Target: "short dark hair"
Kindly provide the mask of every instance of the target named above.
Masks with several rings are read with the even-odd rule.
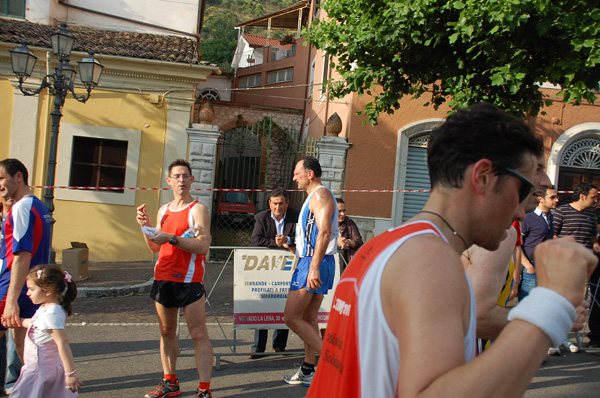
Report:
[[[168,175],[170,176],[172,168],[176,167],[177,166],[183,166],[187,167],[190,174],[191,176],[192,172],[190,163],[183,159],[175,159],[168,167]]]
[[[345,201],[341,198],[337,198],[336,196],[336,202],[338,203],[345,204]]]
[[[588,196],[591,189],[597,189],[597,188],[594,184],[587,182],[579,182],[574,188],[573,199],[574,201],[578,201],[580,199],[580,195],[583,194],[584,196]]]
[[[427,150],[429,174],[432,188],[439,186],[451,188],[461,188],[465,170],[470,165],[482,159],[488,159],[499,165],[494,169],[497,175],[507,174],[501,168],[509,168],[516,169],[522,165],[524,154],[529,153],[539,157],[542,153],[543,147],[542,142],[522,120],[505,112],[497,107],[487,103],[480,103],[468,109],[461,109],[449,116],[443,124],[430,133]]]
[[[269,196],[269,200],[270,202],[271,198],[282,196],[284,197],[286,201],[289,201],[289,194],[286,190],[279,188],[275,189],[274,189]]]
[[[314,173],[315,177],[320,178],[322,174],[322,171],[321,166],[317,158],[309,156],[305,156],[303,159],[303,168],[308,171],[308,170],[312,170]]]
[[[0,166],[4,168],[7,173],[13,178],[17,172],[22,172],[23,178],[25,185],[28,185],[28,172],[26,168],[22,162],[17,159],[13,158],[6,158],[0,162]]]
[[[554,185],[551,186],[547,188],[543,186],[540,192],[537,196],[540,197],[544,198],[547,194],[547,191],[551,189],[551,190],[555,190],[556,189]]]

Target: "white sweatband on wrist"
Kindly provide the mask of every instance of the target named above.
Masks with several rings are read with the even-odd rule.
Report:
[[[508,321],[517,320],[523,320],[536,326],[542,330],[551,340],[553,346],[557,346],[567,338],[567,334],[571,330],[577,315],[575,307],[564,297],[558,293],[550,289],[543,287],[534,287],[527,297],[509,312],[508,317]]]

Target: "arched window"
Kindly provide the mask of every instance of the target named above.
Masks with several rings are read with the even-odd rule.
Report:
[[[574,140],[565,147],[560,156],[557,190],[561,191],[571,191],[580,182],[590,182],[600,188],[600,136],[586,134],[582,137]],[[567,203],[571,200],[571,194],[560,194],[561,199],[560,204]]]
[[[600,169],[600,139],[593,137],[584,137],[575,141],[566,148],[561,157],[560,166]]]
[[[200,92],[200,93],[197,98],[208,100],[220,100],[220,97],[219,92],[215,89],[205,89]]]

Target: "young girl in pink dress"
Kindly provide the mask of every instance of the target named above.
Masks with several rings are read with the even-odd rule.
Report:
[[[76,397],[78,389],[82,384],[75,369],[73,357],[65,330],[66,316],[71,314],[71,303],[77,295],[76,286],[68,273],[63,272],[59,266],[40,265],[31,270],[27,278],[28,295],[34,304],[42,304],[35,314],[32,319],[22,319],[23,327],[27,327],[24,352],[24,366],[11,394],[11,398],[29,398],[33,397],[56,398],[69,398]]]

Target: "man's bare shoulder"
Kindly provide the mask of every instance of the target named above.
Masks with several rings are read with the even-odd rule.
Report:
[[[202,219],[208,219],[209,215],[208,207],[205,205],[201,203],[197,203],[192,209],[192,215],[195,221],[198,222]]]
[[[194,206],[193,210],[196,211],[208,211],[208,207],[205,205],[199,202]]]
[[[168,208],[169,204],[170,203],[168,203],[159,207],[157,214],[157,221],[160,222],[160,219],[162,215],[164,215]]]
[[[450,245],[437,235],[428,234],[417,236],[409,239],[391,256],[381,278],[381,292],[383,311],[394,334],[399,337],[402,327],[406,328],[409,324],[415,327],[420,327],[433,319],[439,319],[443,317],[443,312],[449,311],[455,314],[462,314],[469,302],[469,291],[464,270],[458,254]]]
[[[437,235],[426,234],[413,237],[407,240],[390,258],[382,276],[382,297],[387,294],[391,297],[407,299],[412,301],[416,297],[431,298],[435,301],[435,297],[441,297],[452,293],[457,286],[466,287],[465,273],[458,254],[450,245]]]
[[[309,204],[310,210],[316,209],[320,209],[329,207],[334,208],[335,206],[335,202],[334,198],[329,190],[324,187],[321,187],[315,190],[310,200]]]
[[[433,234],[423,234],[407,239],[392,256],[388,263],[389,272],[394,272],[429,275],[427,274],[435,269],[435,275],[428,276],[435,279],[440,274],[440,278],[449,273],[456,273],[458,270],[464,273],[458,253],[442,238]]]

